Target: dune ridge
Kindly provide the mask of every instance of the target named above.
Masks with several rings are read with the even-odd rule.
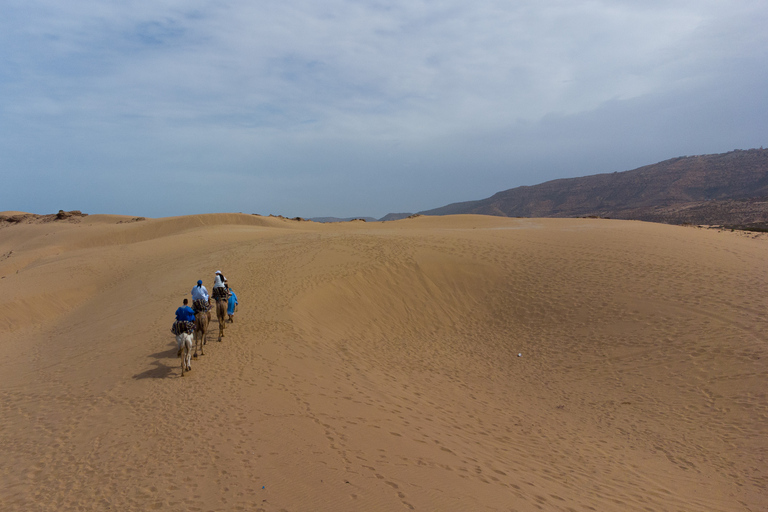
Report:
[[[759,511],[768,505],[766,364],[768,237],[638,222],[591,219],[514,219],[477,216],[421,217],[384,223],[320,224],[234,214],[126,221],[91,215],[76,224],[15,225],[0,229],[0,348],[0,445],[8,447],[0,463],[0,510],[617,510]],[[222,343],[208,342],[206,353],[182,380],[170,326],[174,310],[199,278],[210,288],[216,269],[223,269],[242,304]]]

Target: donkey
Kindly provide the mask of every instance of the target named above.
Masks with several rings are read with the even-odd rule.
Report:
[[[216,313],[218,321],[219,327],[219,334],[218,341],[220,342],[223,337],[225,336],[224,331],[226,327],[227,309],[227,301],[226,297],[224,298],[218,298],[216,301]]]
[[[228,291],[224,286],[218,286],[213,288],[212,298],[216,301],[215,308],[219,326],[219,334],[218,341],[221,342],[221,338],[225,337],[224,331],[226,327]]]
[[[198,345],[200,349],[200,355],[204,355],[204,346],[207,342],[206,337],[208,331],[208,327],[210,319],[210,313],[207,311],[197,311],[195,315],[194,342],[195,348],[193,357],[198,358]]]
[[[176,336],[176,340],[179,347],[179,356],[181,359],[181,375],[183,378],[185,370],[191,372],[191,363],[192,349],[194,342],[193,333],[184,331]]]

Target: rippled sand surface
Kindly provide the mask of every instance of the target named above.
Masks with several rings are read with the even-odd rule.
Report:
[[[320,224],[236,213],[144,220],[94,215],[70,221],[0,227],[0,510],[369,511],[419,510],[428,511],[768,511],[768,236],[604,219],[515,219],[475,216],[421,217],[383,223]],[[215,317],[205,353],[182,378],[171,326],[175,310],[200,278],[210,290],[215,269],[223,271],[240,300],[238,312],[219,343]]]

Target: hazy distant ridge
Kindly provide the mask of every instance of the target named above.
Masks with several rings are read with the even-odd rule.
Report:
[[[367,217],[359,216],[357,217],[349,217],[345,218],[331,217],[312,217],[307,219],[316,222],[324,223],[343,222],[347,222],[355,220],[372,221],[378,220],[372,217]]]
[[[719,154],[679,157],[629,171],[550,181],[538,185],[519,187],[503,191],[483,200],[461,202],[430,210],[419,212],[426,215],[477,214],[513,217],[566,217],[595,216],[674,223],[723,223],[768,221],[768,149],[749,149]]]

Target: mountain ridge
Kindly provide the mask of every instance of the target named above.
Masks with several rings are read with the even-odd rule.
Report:
[[[632,170],[553,180],[536,185],[517,187],[499,192],[485,199],[453,203],[442,207],[417,212],[424,215],[478,214],[513,217],[601,217],[681,224],[747,224],[768,222],[768,150],[762,149],[735,150],[727,153],[678,157]]]

